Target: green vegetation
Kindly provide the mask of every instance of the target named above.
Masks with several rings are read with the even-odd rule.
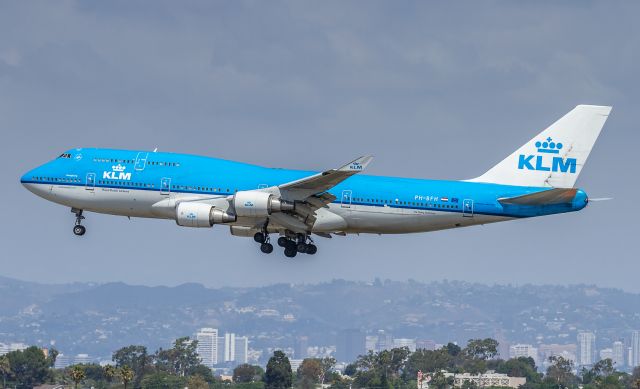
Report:
[[[292,387],[292,379],[293,379],[291,366],[289,360],[284,353],[284,352],[277,350],[269,360],[264,377],[265,389],[284,389]]]
[[[213,377],[211,370],[201,364],[196,353],[197,342],[185,337],[176,340],[170,349],[161,349],[150,355],[144,346],[134,345],[122,348],[113,353],[114,365],[81,364],[58,370],[52,368],[58,352],[51,350],[48,357],[38,347],[12,352],[0,358],[0,374],[2,378],[2,388],[29,388],[44,383],[66,384],[75,388],[120,389],[170,389],[187,387],[192,389],[315,389],[327,384],[331,389],[416,389],[418,372],[429,374],[431,389],[453,389],[453,378],[444,372],[477,374],[491,370],[514,377],[525,377],[527,382],[521,389],[640,389],[640,368],[636,368],[632,374],[617,371],[610,359],[600,361],[588,369],[584,368],[575,375],[573,362],[560,357],[553,357],[545,374],[539,373],[533,359],[524,357],[506,360],[496,359],[498,343],[492,339],[471,339],[464,349],[451,343],[436,350],[418,350],[412,353],[405,347],[363,355],[347,366],[343,375],[332,370],[336,362],[333,358],[306,358],[296,372],[292,371],[290,361],[282,351],[275,351],[264,371],[261,367],[247,364],[237,366],[233,372],[233,382],[222,381]],[[474,383],[467,381],[462,384],[462,389],[478,389]]]

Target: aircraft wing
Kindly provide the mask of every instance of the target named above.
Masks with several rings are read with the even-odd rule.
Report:
[[[273,214],[271,217],[275,222],[293,231],[298,231],[302,232],[308,230],[314,225],[317,215],[316,211],[321,208],[325,207],[337,198],[327,191],[348,178],[363,171],[372,160],[373,156],[362,156],[350,162],[339,168],[327,170],[317,174],[280,185],[277,188],[282,198],[296,203],[295,209],[291,214],[281,213]]]
[[[367,166],[372,160],[373,156],[362,156],[352,161],[337,169],[330,169],[317,174],[284,184],[278,186],[280,192],[284,194],[287,199],[297,201],[304,200],[311,196],[323,193],[355,174],[364,171]]]

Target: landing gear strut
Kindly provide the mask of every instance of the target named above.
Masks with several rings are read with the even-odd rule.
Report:
[[[78,236],[83,236],[86,232],[86,228],[81,224],[83,219],[86,219],[83,215],[83,210],[74,208],[72,208],[71,212],[75,213],[76,217],[75,225],[73,228],[73,233]]]
[[[265,232],[257,232],[254,236],[254,241],[258,243],[260,243],[260,249],[262,253],[269,254],[274,251],[273,250],[273,245],[270,243],[270,239],[269,235]]]

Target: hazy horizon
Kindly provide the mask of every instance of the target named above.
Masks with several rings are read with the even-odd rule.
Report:
[[[637,114],[640,103],[640,25],[636,20],[640,3],[577,2],[573,3],[488,1],[483,3],[371,2],[243,2],[42,2],[0,2],[0,128],[2,135],[0,170],[5,189],[1,209],[6,221],[0,226],[1,274],[29,281],[56,283],[119,280],[130,284],[167,285],[195,282],[210,286],[245,286],[289,282],[315,283],[338,278],[360,280],[387,279],[429,281],[446,279],[499,284],[592,284],[640,293],[635,206],[640,188],[635,168],[639,136]],[[478,176],[579,104],[613,105],[613,110],[577,184],[593,198],[614,197],[612,201],[593,203],[580,212],[426,234],[316,238],[319,254],[287,260],[279,250],[264,256],[252,240],[232,237],[227,228],[193,229],[178,227],[175,222],[86,214],[87,235],[79,239],[71,233],[74,219],[69,210],[32,195],[19,184],[20,175],[75,146],[172,151],[211,156],[274,167],[320,170],[339,166],[364,153],[376,156],[367,174],[440,179],[464,179]]]
[[[521,288],[529,286],[538,287],[564,287],[568,288],[581,287],[594,287],[600,289],[607,289],[618,290],[624,293],[640,295],[640,292],[631,291],[620,288],[606,287],[599,285],[586,283],[562,284],[540,283],[525,283],[521,284],[511,283],[495,283],[449,279],[421,281],[410,278],[404,279],[388,279],[376,278],[369,280],[362,280],[338,278],[323,280],[315,282],[294,282],[290,283],[282,281],[264,284],[246,285],[230,285],[224,286],[208,285],[200,282],[190,281],[172,284],[129,283],[121,280],[106,280],[102,281],[82,280],[74,280],[66,282],[53,283],[33,281],[10,277],[0,274],[0,279],[3,278],[19,282],[32,283],[49,286],[79,284],[97,285],[118,284],[123,284],[129,286],[142,286],[151,288],[160,287],[172,288],[187,285],[199,285],[209,289],[240,288],[258,288],[275,286],[280,285],[305,286],[311,286],[339,282],[373,284],[377,281],[384,283],[388,281],[395,283],[407,283],[414,282],[426,284],[465,283],[471,285],[475,285],[491,287],[506,287]]]

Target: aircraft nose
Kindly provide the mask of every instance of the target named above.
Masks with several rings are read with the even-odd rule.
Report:
[[[21,176],[20,181],[22,185],[28,188],[29,188],[29,184],[30,184],[35,182],[35,177],[39,176],[38,175],[38,168],[37,168],[30,170]]]
[[[26,173],[20,178],[20,182],[21,182],[23,186],[28,183],[29,183],[30,180],[32,175],[31,172],[33,171],[30,171]]]

